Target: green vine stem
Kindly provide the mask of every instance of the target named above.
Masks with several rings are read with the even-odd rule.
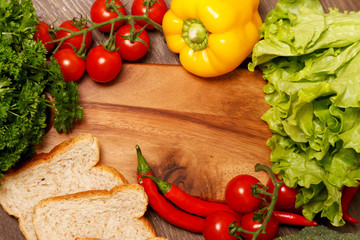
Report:
[[[108,45],[113,37],[113,28],[115,23],[119,21],[127,21],[131,24],[134,24],[135,21],[145,21],[149,24],[155,27],[156,30],[163,33],[162,26],[149,18],[148,14],[150,3],[151,5],[151,0],[146,0],[146,10],[144,15],[135,16],[133,15],[122,15],[117,9],[118,6],[112,1],[108,4],[108,9],[118,14],[117,17],[101,23],[96,23],[92,21],[81,16],[78,22],[85,23],[89,23],[92,25],[87,28],[83,28],[76,32],[68,29],[63,28],[59,28],[53,29],[54,32],[58,31],[63,30],[70,32],[68,36],[58,39],[56,39],[48,43],[59,43],[54,52],[58,51],[61,44],[66,40],[72,37],[79,35],[83,35],[83,45],[84,43],[86,33],[90,32],[103,26],[110,24],[112,25],[111,32],[109,36],[109,41],[104,45]],[[84,49],[80,49],[77,54],[81,53],[82,54],[81,50],[84,51]],[[72,21],[77,22],[76,17]]]
[[[253,235],[252,240],[256,240],[261,233],[265,233],[266,226],[270,219],[275,208],[275,205],[278,197],[278,193],[282,183],[282,181],[277,181],[275,175],[269,166],[261,164],[256,164],[255,169],[256,172],[262,171],[266,171],[269,175],[274,185],[274,192],[270,193],[266,191],[267,188],[261,184],[264,187],[260,188],[256,185],[252,186],[252,194],[257,197],[266,195],[270,196],[271,200],[270,204],[260,209],[254,214],[253,219],[255,221],[262,222],[261,226],[255,231],[248,231],[243,229],[238,225],[240,221],[236,221],[229,225],[229,234],[234,236],[239,239],[243,239],[236,233],[241,232],[249,233]]]

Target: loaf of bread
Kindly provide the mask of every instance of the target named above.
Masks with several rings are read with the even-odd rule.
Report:
[[[157,236],[152,225],[144,216],[148,203],[148,198],[142,186],[135,184],[128,184],[115,187],[111,191],[101,190],[96,190],[49,198],[42,200],[34,207],[34,213],[33,222],[36,234],[39,240],[47,240],[51,239],[62,240],[71,240],[79,238],[110,240],[145,240]]]
[[[42,200],[51,197],[58,196],[91,190],[110,190],[119,185],[126,184],[126,179],[115,169],[98,163],[99,161],[99,143],[97,139],[90,134],[83,134],[60,144],[48,153],[39,154],[35,156],[14,172],[6,174],[0,183],[0,203],[6,212],[18,218],[21,231],[28,240],[37,240],[32,220],[34,206]],[[52,237],[46,239],[57,239]],[[99,211],[98,209],[93,211]]]

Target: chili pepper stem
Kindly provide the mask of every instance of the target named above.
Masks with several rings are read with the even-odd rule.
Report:
[[[138,161],[137,174],[145,174],[151,172],[152,172],[152,170],[143,156],[140,148],[139,145],[136,145],[135,148],[136,148],[137,156]]]
[[[160,191],[165,195],[171,188],[171,184],[161,180],[151,175],[142,175],[144,176],[140,177],[139,182],[141,183],[143,178],[146,177],[144,178],[149,178],[153,180],[157,185]]]
[[[156,213],[165,220],[174,225],[192,232],[198,233],[202,233],[204,227],[205,219],[201,217],[190,214],[176,207],[172,204],[159,192],[155,182],[150,179],[143,179],[142,183],[140,183],[143,187],[149,199],[149,204]],[[138,158],[138,179],[145,175],[143,174],[149,175],[153,174],[142,154],[139,146],[136,145],[137,154]]]

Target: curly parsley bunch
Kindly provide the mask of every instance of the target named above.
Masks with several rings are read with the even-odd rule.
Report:
[[[83,119],[83,111],[79,103],[77,83],[71,82],[65,82],[56,60],[47,61],[46,56],[47,52],[42,43],[33,41],[33,37],[38,21],[36,17],[36,13],[31,0],[0,0],[0,176],[20,160],[26,160],[35,153],[34,145],[40,143],[44,135],[47,124],[47,115],[48,107],[54,108],[54,126],[58,132],[66,132],[73,127],[73,121]],[[47,92],[56,100],[51,101],[46,98]]]

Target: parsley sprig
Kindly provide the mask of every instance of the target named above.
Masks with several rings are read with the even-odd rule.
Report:
[[[34,146],[42,141],[47,126],[49,106],[54,109],[54,128],[59,132],[68,132],[73,126],[73,122],[83,118],[83,111],[79,103],[77,83],[71,82],[65,82],[61,73],[60,68],[55,59],[47,61],[46,56],[47,52],[42,43],[33,41],[33,36],[38,22],[32,0],[11,1],[7,0],[0,0],[0,176],[20,160],[26,160],[35,153]],[[54,98],[54,102],[46,98],[46,92]]]

